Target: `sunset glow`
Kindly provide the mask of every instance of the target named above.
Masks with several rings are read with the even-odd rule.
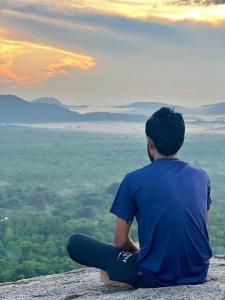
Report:
[[[95,66],[95,62],[92,57],[44,45],[21,41],[16,41],[4,39],[0,39],[0,83],[14,82],[16,84],[21,86],[26,85],[37,85],[46,80],[54,76],[61,75],[69,75],[72,69],[87,70]]]
[[[209,103],[213,101],[223,101],[224,95],[225,62],[224,58],[225,48],[225,0],[70,0],[22,0],[18,1],[10,0],[1,0],[0,5],[0,94],[13,93],[29,99],[48,95],[60,98],[68,103],[90,104],[108,103],[135,102],[139,99],[146,101],[176,102],[181,105],[194,106]]]

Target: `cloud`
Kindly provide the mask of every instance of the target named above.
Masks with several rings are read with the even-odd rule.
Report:
[[[93,15],[116,16],[140,20],[144,20],[152,22],[153,20],[172,22],[177,22],[187,20],[190,22],[194,21],[197,22],[216,23],[225,21],[225,0],[143,0],[138,1],[136,0],[85,0],[87,1],[79,0],[70,0],[72,1],[64,0],[23,0],[17,1],[7,0],[3,0],[1,5],[3,9],[9,9],[31,13],[35,7],[36,11],[40,11],[44,14],[48,11],[66,14],[74,17],[85,14],[89,16]]]
[[[64,35],[70,35],[70,39],[78,46],[89,44],[91,44],[91,49],[93,50],[100,45],[102,49],[112,52],[116,52],[120,53],[120,49],[128,52],[132,51],[132,47],[135,47],[136,42],[133,36],[137,36],[147,39],[151,39],[159,41],[163,43],[172,43],[182,41],[183,43],[184,40],[178,29],[172,24],[161,23],[155,20],[134,19],[119,15],[108,14],[106,15],[99,12],[93,12],[72,10],[71,12],[64,10],[47,9],[42,7],[29,4],[30,5],[8,10],[2,10],[1,15],[2,16],[1,20],[2,24],[13,28],[14,32],[13,24],[18,24],[18,28],[22,28],[26,31],[33,31],[38,33],[38,29],[47,26],[48,30],[37,35],[40,37],[50,36],[55,34],[62,29],[61,38]],[[116,46],[118,43],[119,47]]]
[[[4,16],[15,18],[24,18],[24,19],[55,24],[71,27],[76,30],[75,26],[87,30],[93,30],[101,28],[116,30],[118,35],[120,31],[121,32],[127,32],[137,34],[141,34],[164,35],[171,34],[176,31],[170,24],[164,24],[155,20],[136,19],[126,17],[126,16],[114,14],[105,14],[100,11],[91,11],[87,10],[81,11],[74,8],[70,11],[61,9],[59,10],[49,8],[38,5],[37,6],[29,4],[30,5],[14,8],[8,9],[4,9],[0,12],[4,18]]]
[[[93,57],[69,51],[40,44],[28,42],[5,39],[6,38],[0,38],[0,83],[8,83],[12,82],[20,86],[24,86],[37,85],[46,80],[52,77],[60,75],[69,75],[71,70],[75,69],[84,70],[89,70],[95,66],[95,61]]]
[[[32,98],[38,96],[51,95],[65,99],[70,103],[77,101],[118,101],[123,100],[136,101],[140,99],[165,101],[165,99],[178,102],[187,101],[210,101],[224,97],[225,62],[224,61],[225,41],[224,37],[225,31],[224,21],[225,17],[224,5],[217,1],[212,4],[194,4],[184,0],[176,1],[117,0],[111,1],[101,0],[73,1],[63,0],[17,1],[1,0],[0,5],[0,26],[7,29],[11,32],[6,35],[0,31],[0,44],[5,44],[13,48],[6,53],[0,53],[1,76],[0,81],[15,83],[15,88],[7,84],[1,84],[1,88],[8,92],[14,92],[26,98]],[[80,53],[82,57],[72,55]],[[33,85],[32,88],[23,88],[25,87]],[[63,49],[70,49],[62,53]],[[87,68],[80,68],[86,64]],[[151,94],[145,93],[150,90]]]
[[[190,1],[186,0],[176,0],[172,1],[160,0],[157,1],[153,0],[143,0],[139,2],[135,0],[126,1],[122,0],[113,1],[109,0],[86,0],[85,3],[81,0],[77,0],[71,1],[69,6],[66,5],[67,1],[62,0],[61,5],[65,10],[69,7],[70,12],[73,9],[96,14],[99,13],[106,15],[113,15],[122,16],[134,19],[139,19],[151,21],[154,19],[159,19],[159,23],[161,20],[168,21],[177,22],[186,20],[198,22],[206,22],[215,23],[225,19],[225,1],[194,0]]]
[[[168,4],[173,5],[192,6],[203,6],[216,5],[220,5],[225,4],[225,0],[175,0],[173,1],[168,2]]]

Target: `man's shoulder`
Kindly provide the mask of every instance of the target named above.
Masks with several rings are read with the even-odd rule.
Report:
[[[148,165],[145,165],[139,168],[133,170],[127,173],[126,176],[131,177],[129,178],[134,178],[144,174],[146,174],[146,171],[147,173],[149,169],[150,171],[151,164],[146,164]]]
[[[134,182],[135,181],[138,179],[144,178],[147,176],[151,176],[151,173],[154,177],[154,165],[153,163],[149,163],[149,164],[143,166],[139,168],[133,170],[127,173],[125,177],[129,180]],[[189,173],[189,175],[196,175],[203,178],[208,182],[209,182],[209,178],[208,174],[204,169],[193,165],[188,162],[181,160],[178,161],[178,162],[184,165],[187,172],[186,174]]]
[[[197,174],[202,177],[207,181],[209,181],[209,176],[207,172],[207,171],[200,167],[194,166],[189,163],[187,165],[190,171],[196,174]]]

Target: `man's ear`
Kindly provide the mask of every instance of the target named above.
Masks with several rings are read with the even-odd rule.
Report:
[[[153,141],[149,136],[148,138],[148,142],[150,149],[154,150],[155,149],[155,145]]]

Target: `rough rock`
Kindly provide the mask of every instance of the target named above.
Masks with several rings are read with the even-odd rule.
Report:
[[[57,300],[82,299],[150,299],[167,300],[171,299],[176,300],[184,300],[191,299],[196,300],[200,299],[209,300],[225,300],[225,256],[211,258],[211,262],[208,276],[206,281],[204,284],[196,285],[190,285],[161,288],[147,289],[138,289],[138,290],[105,285],[100,278],[99,270],[92,268],[84,268],[59,274],[43,276],[20,280],[13,282],[0,283],[0,300],[26,300],[31,299],[40,300]]]

